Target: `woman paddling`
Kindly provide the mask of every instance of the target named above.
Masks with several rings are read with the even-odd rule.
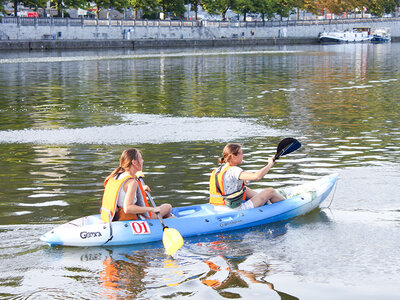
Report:
[[[286,199],[278,192],[272,188],[267,188],[258,193],[247,187],[246,184],[247,180],[257,181],[263,178],[269,171],[275,163],[272,157],[268,159],[268,164],[256,172],[245,171],[239,167],[243,160],[243,152],[240,144],[232,143],[228,143],[223,150],[223,156],[219,160],[221,166],[213,171],[210,180],[210,203],[214,205],[226,205],[231,208],[240,207],[240,209],[248,209],[261,206],[269,202],[274,203]]]
[[[169,216],[173,207],[169,204],[163,204],[157,207],[150,207],[148,203],[145,191],[150,191],[149,187],[140,183],[135,176],[136,173],[142,171],[144,161],[140,152],[138,149],[132,148],[123,151],[120,160],[120,166],[113,171],[104,181],[105,189],[103,196],[101,211],[101,217],[104,222],[109,222],[110,218],[114,221],[132,220],[152,218],[153,219],[157,218],[157,211],[163,218]]]

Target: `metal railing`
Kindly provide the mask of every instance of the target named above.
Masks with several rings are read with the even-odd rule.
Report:
[[[122,19],[100,19],[78,18],[52,18],[54,17],[44,18],[14,17],[1,17],[0,24],[16,24],[20,26],[101,26],[116,27],[114,26],[127,27],[209,27],[232,28],[236,27],[240,28],[247,27],[278,27],[303,26],[344,24],[365,23],[388,22],[400,21],[400,17],[372,18],[357,18],[335,19],[296,20],[277,21],[273,20],[269,21],[220,21],[202,20],[144,20]]]

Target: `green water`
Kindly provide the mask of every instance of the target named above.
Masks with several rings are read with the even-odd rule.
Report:
[[[0,280],[0,297],[16,299],[69,298],[93,299],[236,298],[265,297],[269,299],[397,299],[400,261],[396,252],[399,246],[400,141],[399,66],[400,44],[377,44],[278,47],[246,49],[239,48],[127,52],[120,51],[74,52],[0,53],[0,254],[2,261]],[[273,155],[280,140],[288,136],[296,137],[304,144],[300,150],[279,161],[263,181],[251,183],[254,189],[288,186],[338,171],[340,178],[331,206],[285,223],[258,227],[244,231],[188,240],[173,260],[167,257],[160,244],[114,248],[48,248],[38,238],[57,224],[86,215],[98,213],[105,178],[117,165],[121,151],[132,146],[140,148],[144,155],[146,180],[157,203],[169,202],[175,206],[207,202],[208,178],[226,142],[235,141],[244,143],[245,169],[256,170],[265,164],[268,156]],[[221,271],[211,271],[205,262],[210,260],[221,266]],[[210,288],[205,282],[216,278],[223,284]]]

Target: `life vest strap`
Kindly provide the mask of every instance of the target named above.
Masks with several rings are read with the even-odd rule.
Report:
[[[218,193],[221,195],[223,195],[226,193],[221,191],[223,190],[221,190],[218,178],[219,173],[222,171],[223,171],[222,177],[222,181],[226,171],[231,167],[229,166],[227,167],[223,170],[224,165],[222,165],[216,170],[215,175],[215,180],[217,192]]]
[[[210,194],[210,197],[223,198],[225,197],[219,194]]]
[[[143,197],[144,201],[146,207],[150,207],[148,203],[147,196],[147,194],[144,189],[140,181],[136,178],[135,178],[138,184],[140,190]],[[152,217],[152,213],[150,211],[148,214],[150,218]]]

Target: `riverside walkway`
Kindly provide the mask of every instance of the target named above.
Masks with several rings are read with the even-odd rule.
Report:
[[[317,43],[319,32],[326,30],[350,30],[355,27],[374,28],[389,28],[394,42],[400,38],[400,18],[356,18],[325,20],[298,20],[276,21],[253,21],[249,22],[237,21],[227,22],[223,21],[157,20],[65,18],[44,18],[2,17],[0,21],[0,49],[32,49],[114,47],[123,48],[152,47],[175,47],[212,46],[272,44]]]

